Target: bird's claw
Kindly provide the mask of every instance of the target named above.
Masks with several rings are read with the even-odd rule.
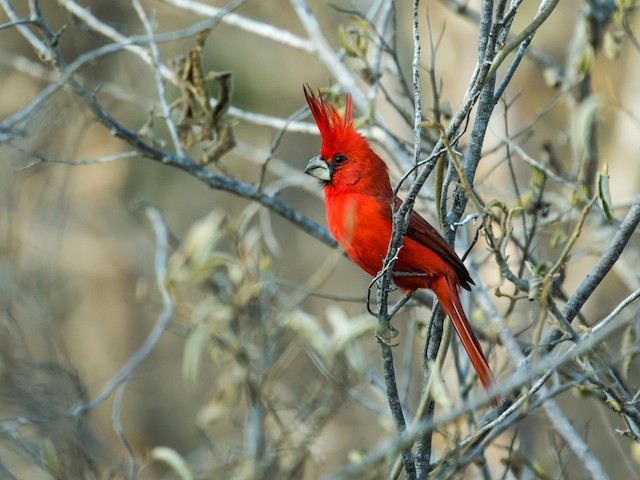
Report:
[[[383,322],[383,329],[376,331],[375,336],[378,343],[383,344],[389,347],[394,347],[398,345],[398,343],[392,343],[392,340],[399,335],[399,330],[394,327],[390,322]]]
[[[380,290],[382,289],[383,283],[383,276],[379,275],[376,280],[375,283],[376,287]],[[388,292],[392,292],[396,290],[398,288],[393,281],[394,280],[391,280],[386,290]]]

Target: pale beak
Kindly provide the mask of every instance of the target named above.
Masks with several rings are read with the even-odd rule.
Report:
[[[305,168],[304,172],[320,180],[327,182],[331,181],[331,171],[326,161],[319,155],[310,160]]]

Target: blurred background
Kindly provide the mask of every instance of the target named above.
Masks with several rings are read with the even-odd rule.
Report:
[[[256,202],[212,188],[188,172],[136,155],[111,159],[134,149],[97,122],[80,97],[63,87],[26,114],[0,148],[0,256],[1,348],[0,419],[31,418],[24,427],[4,421],[0,443],[1,478],[126,478],[133,468],[139,478],[176,478],[183,460],[195,478],[289,478],[320,478],[353,463],[394,432],[381,379],[379,351],[364,301],[370,280],[337,251]],[[509,138],[541,163],[550,157],[551,167],[579,186],[580,168],[575,155],[576,137],[585,135],[579,124],[595,116],[599,168],[608,167],[611,208],[616,220],[623,217],[640,188],[639,92],[640,52],[621,22],[610,21],[599,49],[584,57],[596,105],[588,112],[576,112],[575,99],[563,86],[582,11],[594,2],[563,0],[537,33],[531,47],[541,56],[524,59],[493,115],[476,178],[478,193],[512,205],[534,189],[535,172],[519,159],[511,173],[505,160],[505,138]],[[247,0],[232,11],[238,17],[263,29],[258,34],[231,20],[213,26],[200,53],[204,72],[232,72],[233,88],[228,119],[235,135],[235,147],[207,167],[216,174],[255,186],[260,182],[281,201],[324,227],[321,185],[302,174],[306,162],[319,151],[320,141],[305,109],[302,85],[342,88],[318,55],[262,35],[269,25],[303,39],[310,36],[292,2]],[[464,10],[447,1],[421,3],[421,27],[425,118],[431,114],[428,71],[434,64],[443,107],[455,111],[462,100],[477,60],[477,23],[470,13],[480,9],[480,1],[464,2]],[[161,116],[154,70],[134,52],[120,50],[82,65],[77,76],[117,121],[171,151],[171,140]],[[520,478],[582,477],[584,472],[538,411],[533,411],[487,449],[488,469]],[[124,36],[146,35],[132,1],[42,2],[42,15],[53,32],[60,32],[59,47],[68,64],[110,42],[106,28]],[[623,422],[595,400],[569,389],[558,398],[563,410],[613,478],[640,476],[638,445],[614,432]],[[57,77],[16,27],[0,30],[0,118],[5,121],[22,112]],[[141,346],[163,309],[153,264],[158,240],[141,204],[154,206],[171,233],[168,286],[175,313],[153,351],[133,371],[124,389],[79,416],[65,416],[70,407],[95,398]],[[225,2],[141,1],[156,34],[168,34],[158,45],[161,62],[169,67],[196,47],[196,32],[181,35]],[[416,408],[422,387],[422,351],[429,308],[414,305],[397,316],[399,385],[409,409]],[[366,34],[373,44],[376,33],[364,20],[371,1],[308,2],[332,50],[344,53],[345,43]],[[545,213],[536,240],[536,253],[552,262],[560,253],[576,219],[569,189],[548,179]],[[640,284],[638,238],[586,305],[582,312],[588,324],[604,317]],[[563,289],[569,296],[587,274],[615,231],[597,214],[592,215],[563,275]],[[400,71],[384,70],[383,82],[406,110],[412,103],[392,88],[401,74],[411,79],[412,7],[397,1],[395,47]],[[471,254],[472,271],[491,292],[503,284],[482,239]],[[411,152],[412,129],[382,95],[375,108],[399,143]],[[529,339],[541,306],[524,302],[504,318],[514,334]],[[454,363],[449,357],[443,373],[454,405],[460,396]],[[379,142],[376,148],[389,163],[395,181],[408,166]],[[535,14],[536,2],[522,4],[512,30],[518,33]],[[489,356],[499,378],[514,368],[496,346]],[[432,180],[416,208],[435,222]],[[482,340],[495,340],[497,329],[476,308],[467,309],[485,331]],[[463,420],[436,440],[436,451],[469,427]],[[622,334],[610,342],[613,365],[623,363]],[[268,450],[280,460],[259,468],[248,460]],[[168,103],[185,99],[180,84],[166,83]],[[341,57],[356,79],[364,66],[360,58]],[[638,364],[631,356],[628,380],[637,390]],[[375,465],[355,478],[379,478],[384,469]],[[470,224],[459,240],[462,254],[475,228]],[[12,2],[19,17],[29,16],[27,2]],[[427,14],[437,50],[434,57],[428,42]],[[470,466],[464,478],[480,477],[484,469]],[[639,321],[637,304],[627,311],[630,323]],[[186,151],[197,159],[203,148],[195,144]],[[211,95],[221,94],[218,82],[210,81]],[[493,298],[504,314],[509,300]],[[293,126],[284,130],[272,120],[291,121]],[[524,190],[514,193],[513,173]],[[0,25],[9,22],[4,5]],[[510,452],[509,468],[500,462]],[[628,28],[638,27],[630,13]],[[375,134],[370,122],[363,131]]]

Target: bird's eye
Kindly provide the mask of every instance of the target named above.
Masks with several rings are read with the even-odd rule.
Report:
[[[337,166],[343,164],[347,161],[347,157],[343,155],[336,155],[333,160],[335,165]]]

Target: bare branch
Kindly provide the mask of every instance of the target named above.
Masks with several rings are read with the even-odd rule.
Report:
[[[136,352],[91,401],[77,405],[70,411],[70,415],[74,416],[84,411],[94,409],[111,396],[117,388],[129,381],[134,371],[151,353],[166,330],[173,315],[173,304],[166,288],[166,284],[169,235],[167,227],[160,213],[156,208],[149,206],[141,206],[149,219],[154,230],[157,242],[154,263],[157,286],[162,298],[163,308],[150,332],[144,342]]]

